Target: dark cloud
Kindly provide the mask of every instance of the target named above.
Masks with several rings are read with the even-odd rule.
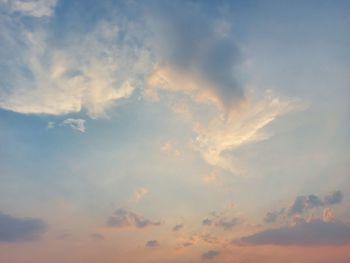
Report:
[[[337,191],[333,193],[334,194],[328,195],[326,196],[325,199],[326,204],[331,205],[337,204],[341,203],[343,199],[343,195],[341,191]]]
[[[40,219],[28,218],[19,218],[0,212],[0,242],[9,242],[24,241],[28,241],[33,240],[39,238],[42,233],[47,229],[47,225],[44,221]]]
[[[158,241],[156,240],[151,240],[147,241],[145,246],[151,248],[158,247],[159,245]]]
[[[155,222],[145,218],[142,216],[135,213],[122,208],[116,210],[113,215],[109,217],[107,221],[107,225],[111,227],[121,228],[130,226],[138,228],[145,228],[149,226],[156,226],[160,225],[160,222]]]
[[[220,252],[215,250],[210,250],[202,254],[202,259],[205,260],[210,260],[220,255]]]
[[[234,243],[244,244],[261,245],[269,244],[270,245],[302,245],[300,246],[309,245],[341,245],[350,244],[350,226],[340,222],[326,222],[319,220],[315,220],[310,222],[302,222],[290,227],[283,227],[275,229],[271,229],[256,233],[250,236],[244,237]]]
[[[183,224],[178,224],[174,226],[173,229],[174,232],[181,230],[184,226]]]
[[[199,4],[194,1],[183,1],[181,5],[174,1],[156,1],[157,4],[151,7],[149,23],[151,28],[155,31],[154,49],[157,50],[158,59],[164,64],[169,65],[179,72],[185,72],[208,83],[211,87],[211,91],[216,95],[225,106],[230,106],[243,98],[243,90],[239,82],[237,69],[242,62],[241,53],[232,37],[232,32],[230,32],[230,25],[218,10],[217,6],[213,5],[207,6],[203,3]]]

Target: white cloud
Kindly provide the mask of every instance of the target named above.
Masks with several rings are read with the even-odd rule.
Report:
[[[52,16],[54,11],[54,9],[57,3],[57,0],[1,0],[0,3],[4,4],[8,7],[11,12],[19,12],[27,16],[39,17]]]
[[[108,22],[101,22],[90,33],[83,35],[76,35],[72,39],[68,39],[64,45],[60,46],[50,44],[46,32],[42,30],[30,31],[17,28],[19,32],[15,35],[4,28],[0,33],[8,38],[2,46],[14,54],[18,53],[19,59],[13,61],[10,57],[6,62],[6,72],[0,73],[2,78],[0,90],[0,108],[20,113],[31,114],[41,114],[60,115],[85,110],[90,117],[95,118],[106,116],[105,110],[116,103],[116,101],[127,98],[133,93],[137,75],[143,73],[143,61],[147,60],[147,52],[140,48],[131,47],[125,43],[119,42],[120,35],[118,26]]]
[[[236,172],[239,170],[233,159],[229,157],[227,153],[232,152],[242,146],[251,143],[268,139],[272,136],[262,130],[278,117],[284,115],[289,112],[300,110],[305,108],[305,103],[295,99],[283,99],[273,95],[268,91],[262,99],[246,101],[246,104],[236,110],[233,110],[224,116],[224,113],[211,119],[207,122],[196,122],[194,129],[197,136],[193,144],[195,148],[209,164],[220,167],[227,170]]]
[[[71,127],[73,129],[81,132],[84,133],[86,129],[85,126],[85,120],[81,119],[77,119],[69,118],[62,122],[62,125],[67,125]]]

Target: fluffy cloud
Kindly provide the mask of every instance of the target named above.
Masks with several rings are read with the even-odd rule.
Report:
[[[37,238],[46,231],[47,226],[45,222],[40,219],[28,218],[19,218],[0,212],[0,242],[8,242],[25,241],[29,241]]]
[[[262,245],[266,244],[275,245],[302,245],[300,246],[309,245],[339,245],[350,244],[350,227],[344,223],[338,222],[325,222],[321,220],[316,220],[308,222],[302,222],[290,227],[283,227],[275,229],[271,229],[256,233],[242,238],[237,242],[243,244]]]
[[[107,222],[107,226],[112,227],[118,228],[133,227],[141,229],[144,228],[151,226],[159,226],[161,222],[155,222],[145,218],[142,216],[135,213],[122,208],[121,208],[117,210],[116,210],[113,215],[108,218]]]
[[[151,248],[158,247],[159,245],[158,241],[156,240],[151,240],[147,241],[145,246]]]
[[[202,254],[202,259],[205,260],[210,260],[214,258],[219,256],[220,254],[220,252],[215,250],[210,250]]]
[[[58,115],[85,110],[90,117],[95,118],[105,115],[105,110],[119,100],[130,97],[134,89],[133,83],[140,68],[143,49],[132,47],[123,42],[124,30],[117,22],[99,22],[86,34],[76,34],[72,37],[67,36],[61,41],[60,45],[51,43],[53,37],[46,30],[44,25],[28,30],[25,25],[18,26],[11,18],[7,18],[0,29],[0,36],[3,40],[0,46],[2,50],[7,50],[7,54],[1,51],[2,67],[0,86],[0,108],[26,114],[45,114]]]
[[[69,118],[62,122],[62,125],[67,125],[71,127],[73,129],[81,132],[84,133],[86,129],[85,128],[85,120],[81,119],[77,119]]]

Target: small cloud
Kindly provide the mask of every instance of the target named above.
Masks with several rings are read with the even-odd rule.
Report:
[[[291,227],[283,227],[275,229],[270,229],[259,232],[249,236],[243,237],[238,241],[234,241],[234,243],[252,245],[279,245],[283,246],[294,245],[298,245],[302,246],[307,245],[311,246],[316,245],[341,245],[350,244],[350,226],[340,222],[325,222],[321,220],[315,220],[309,222],[303,221]]]
[[[239,224],[239,220],[237,218],[227,219],[223,218],[221,219],[216,222],[215,221],[215,226],[222,228],[225,230],[229,230],[233,228]]]
[[[211,226],[213,222],[211,219],[206,218],[206,220],[205,218],[202,222],[202,224],[207,226]]]
[[[149,193],[149,190],[145,188],[140,188],[135,191],[130,199],[130,202],[135,203],[139,202],[145,195]]]
[[[145,246],[150,248],[154,248],[159,246],[159,244],[157,240],[151,240],[147,241]]]
[[[215,250],[210,250],[202,254],[202,259],[205,260],[210,260],[220,255],[220,252]]]
[[[28,241],[33,240],[38,238],[45,232],[47,228],[47,224],[43,220],[39,219],[31,218],[19,218],[0,212],[0,242],[7,242]]]
[[[86,129],[85,126],[85,120],[83,119],[78,119],[68,118],[62,122],[62,125],[67,125],[71,127],[71,128],[80,132],[84,133]]]
[[[101,234],[97,233],[92,233],[91,236],[94,240],[103,240],[104,238],[105,237]]]
[[[174,226],[173,229],[174,232],[181,230],[184,226],[183,224],[178,224]]]
[[[55,122],[49,121],[47,124],[47,129],[51,129],[55,127]]]
[[[333,212],[331,208],[325,208],[323,211],[323,221],[328,222],[332,221],[334,218]]]
[[[122,208],[120,208],[115,211],[113,215],[108,218],[107,222],[107,226],[112,227],[118,228],[133,227],[141,229],[144,228],[151,226],[159,226],[161,222],[155,222],[145,218],[142,216],[135,213]]]

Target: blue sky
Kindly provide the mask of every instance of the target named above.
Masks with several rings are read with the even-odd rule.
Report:
[[[0,0],[0,179],[0,261],[19,263],[46,262],[181,262],[280,262],[297,258],[299,262],[346,262],[350,255],[349,186],[349,120],[350,18],[349,1],[129,1]]]

